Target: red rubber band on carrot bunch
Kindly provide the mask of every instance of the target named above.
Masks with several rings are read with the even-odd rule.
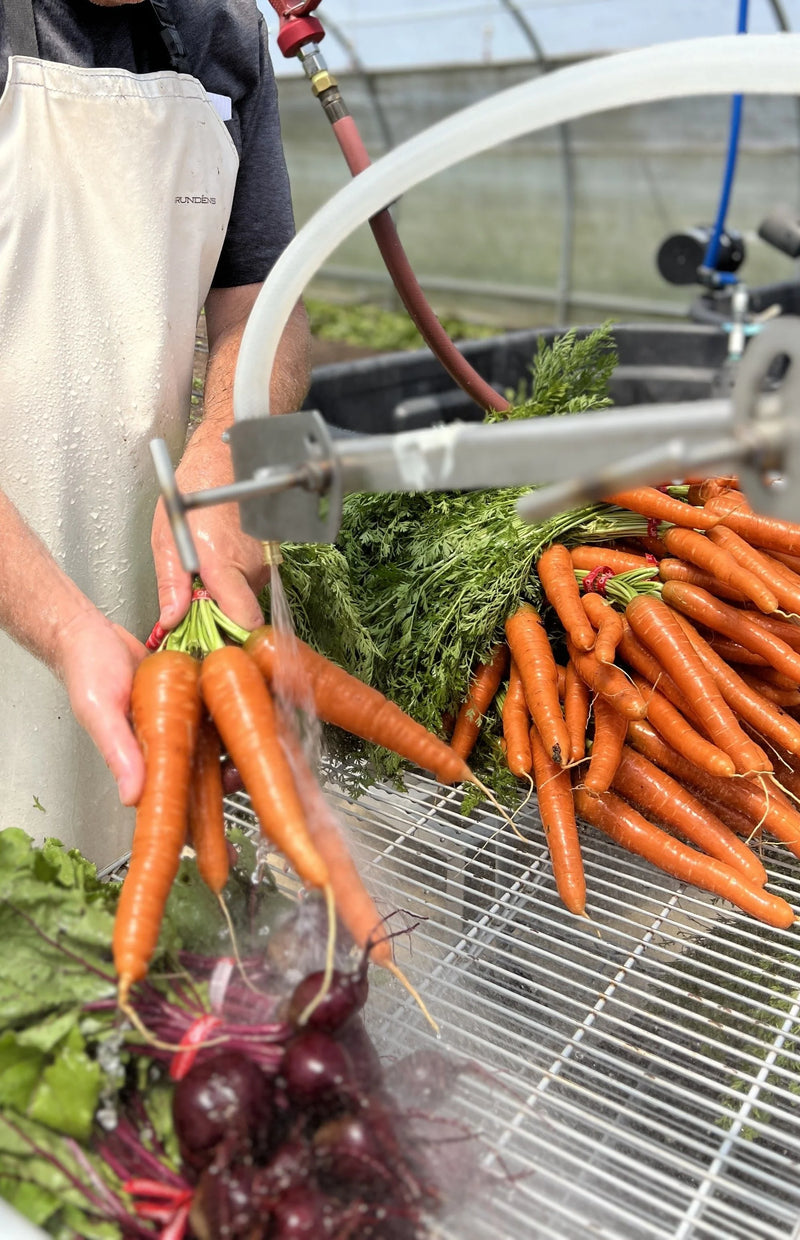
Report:
[[[205,1014],[193,1022],[181,1038],[179,1044],[181,1048],[172,1058],[169,1068],[169,1075],[172,1080],[181,1080],[189,1071],[193,1065],[202,1046],[206,1043],[209,1036],[223,1024],[222,1020],[219,1016],[212,1014]]]
[[[168,635],[169,631],[158,622],[157,621],[145,643],[145,647],[149,652],[153,652],[157,650]]]
[[[589,572],[584,579],[583,584],[584,593],[597,593],[605,598],[607,581],[615,575],[612,568],[605,566],[598,566]]]

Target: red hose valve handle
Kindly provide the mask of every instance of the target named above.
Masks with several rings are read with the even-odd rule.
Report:
[[[296,56],[303,45],[310,42],[319,42],[324,36],[325,32],[320,22],[309,15],[318,7],[321,0],[270,0],[270,4],[280,18],[280,27],[277,42],[282,53],[287,59]]]
[[[277,44],[285,58],[291,58],[297,55],[303,45],[311,42],[319,43],[326,33],[318,19],[310,16],[282,16],[280,28],[277,38]],[[320,0],[309,0],[315,6]]]
[[[282,20],[307,16],[315,10],[322,0],[269,0],[271,6]]]

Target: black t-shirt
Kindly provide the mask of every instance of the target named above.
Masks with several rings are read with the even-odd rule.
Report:
[[[262,281],[295,232],[288,177],[282,148],[275,81],[267,46],[266,24],[254,0],[168,0],[170,13],[186,50],[188,69],[209,92],[231,99],[231,119],[225,122],[238,151],[240,160],[230,222],[213,282],[216,287],[230,287]],[[103,8],[86,0],[33,0],[40,59],[84,67],[117,68],[143,74],[170,67],[156,18],[147,1]],[[0,0],[0,85],[5,85],[10,48],[3,8],[15,0]]]

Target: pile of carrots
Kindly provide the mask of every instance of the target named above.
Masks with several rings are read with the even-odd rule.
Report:
[[[610,497],[608,502],[647,518],[647,536],[619,545],[550,545],[536,564],[543,594],[558,621],[546,631],[542,613],[524,603],[505,622],[505,639],[476,671],[450,737],[453,749],[466,762],[492,701],[500,693],[504,751],[512,774],[535,785],[558,891],[564,904],[577,915],[585,912],[587,893],[577,822],[581,819],[672,875],[718,895],[765,922],[786,929],[794,919],[789,903],[765,890],[766,871],[749,844],[769,835],[800,856],[800,526],[754,514],[733,478],[704,480],[672,488],[643,488]]]

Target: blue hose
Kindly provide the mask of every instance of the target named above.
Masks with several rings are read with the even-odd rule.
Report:
[[[743,106],[743,95],[736,95],[732,97],[728,149],[718,210],[711,236],[705,253],[702,270],[706,272],[715,274],[716,282],[723,284],[733,284],[738,279],[734,273],[720,273],[716,272],[720,243],[726,220],[731,194],[737,159]],[[739,0],[737,34],[747,34],[749,0]]]

